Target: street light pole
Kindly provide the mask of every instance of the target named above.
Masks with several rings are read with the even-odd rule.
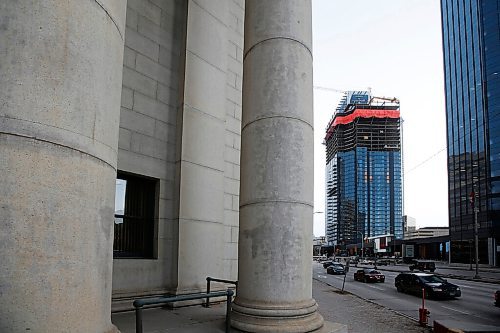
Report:
[[[474,279],[480,279],[478,265],[479,258],[478,253],[478,213],[479,209],[478,205],[475,204],[476,194],[476,183],[475,180],[473,186],[473,190],[470,194],[470,202],[472,207],[474,211],[474,227],[475,249],[475,274]]]
[[[478,211],[478,207],[475,207],[474,210],[474,220],[475,244],[475,274],[474,279],[480,279],[478,267],[478,263],[479,259],[478,254],[479,249],[478,248],[478,217],[477,219]]]
[[[361,253],[362,251],[361,259],[365,258],[364,257],[364,234],[362,232],[358,231],[355,232],[358,233],[361,235]]]
[[[472,240],[469,240],[469,265],[470,263],[469,268],[470,272],[471,271],[473,270],[472,265]]]

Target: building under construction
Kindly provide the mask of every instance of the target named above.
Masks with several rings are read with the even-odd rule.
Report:
[[[326,237],[329,245],[333,245],[340,249],[347,249],[352,253],[361,248],[361,242],[372,237],[382,236],[399,239],[403,237],[402,210],[402,162],[399,101],[395,98],[374,97],[367,91],[355,92],[351,91],[345,93],[333,117],[327,127],[325,140],[326,150]],[[376,250],[381,253],[386,251],[383,247]],[[365,245],[369,252],[370,245]]]

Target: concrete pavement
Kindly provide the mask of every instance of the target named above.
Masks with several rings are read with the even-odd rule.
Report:
[[[369,302],[349,293],[342,294],[339,290],[319,281],[313,280],[313,296],[319,305],[319,310],[326,321],[344,324],[348,326],[348,332],[359,332],[372,333],[383,332],[387,333],[406,332],[410,333],[419,332],[430,332],[430,329],[419,327],[417,322],[393,311],[376,304]],[[219,304],[207,309],[201,306],[193,306],[178,308],[172,310],[160,308],[145,310],[143,315],[144,333],[209,333],[224,332],[225,318],[225,304]],[[119,328],[122,333],[135,333],[135,317],[134,312],[125,312],[112,314],[112,322]],[[240,332],[233,329],[232,332]]]
[[[395,332],[431,332],[429,328],[419,327],[417,322],[412,319],[373,303],[348,293],[342,293],[337,289],[317,280],[313,280],[313,296],[319,305],[319,310],[326,321],[339,323],[347,325],[349,332],[359,332],[372,333],[383,332],[388,333]],[[143,321],[144,333],[201,333],[224,332],[225,324],[225,303],[212,305],[209,309],[199,306],[193,306],[170,309],[159,308],[144,310]],[[446,277],[468,280],[473,280],[474,270],[470,271],[468,265],[461,266],[438,263],[436,273]],[[112,314],[112,322],[124,333],[135,333],[135,312],[124,312]],[[483,282],[500,284],[500,268],[481,267],[479,272]],[[408,271],[408,265],[401,264],[378,267],[382,270],[398,272]],[[359,264],[359,268],[368,267]],[[239,332],[233,328],[232,332]]]

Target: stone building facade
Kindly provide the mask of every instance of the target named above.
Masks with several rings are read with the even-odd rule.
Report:
[[[208,1],[165,1],[129,0],[127,6],[124,48],[123,77],[118,148],[118,171],[147,177],[158,182],[159,192],[156,198],[158,209],[155,219],[154,251],[152,258],[136,259],[115,258],[113,266],[113,297],[120,298],[142,294],[195,291],[204,288],[206,275],[237,280],[237,255],[241,125],[244,2],[235,0],[212,3]]]
[[[313,137],[311,1],[305,0],[104,0],[9,0],[0,2],[0,222],[0,332],[116,332],[110,320],[111,303],[140,296],[164,293],[180,294],[204,290],[206,275],[239,281],[233,308],[232,326],[248,332],[346,332],[345,327],[324,322],[312,297],[312,287]]]

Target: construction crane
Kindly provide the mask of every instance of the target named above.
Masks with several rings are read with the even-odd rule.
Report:
[[[385,104],[385,101],[392,103],[399,104],[400,102],[398,98],[394,97],[384,97],[372,96],[370,99],[368,104],[372,104],[372,102],[379,102],[383,101],[382,104]],[[347,90],[342,90],[338,89],[319,86],[314,86],[314,89],[326,91],[328,91],[340,93],[345,93],[349,91]],[[371,95],[371,87],[368,87],[367,90],[370,95]]]
[[[386,100],[387,101],[391,103],[399,104],[401,102],[395,97],[380,97],[374,96],[370,98],[369,104],[373,104],[371,103],[378,100],[383,101],[384,104]]]
[[[345,90],[341,90],[337,89],[324,87],[320,86],[314,86],[314,89],[326,91],[330,91],[339,93],[343,93],[347,92]]]
[[[314,86],[314,89],[326,91],[328,91],[340,93],[345,93],[349,91],[362,91],[360,90],[343,90],[332,88],[325,87],[319,86]],[[371,95],[371,87],[368,87],[367,90],[370,95]]]

